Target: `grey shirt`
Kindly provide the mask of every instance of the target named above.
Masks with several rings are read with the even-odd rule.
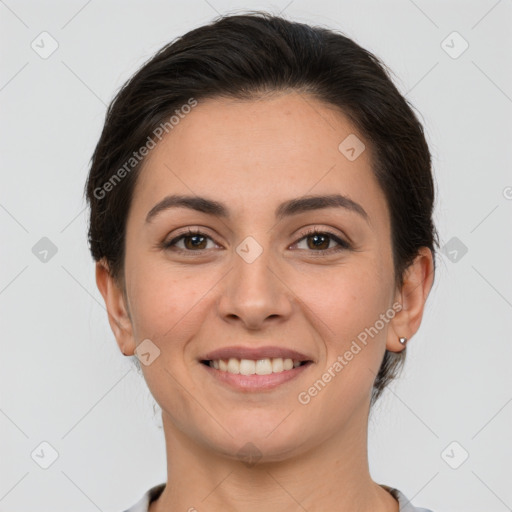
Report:
[[[160,496],[166,484],[162,483],[151,488],[143,495],[139,501],[130,508],[123,512],[148,512],[149,504]],[[432,512],[431,510],[423,508],[414,507],[406,497],[397,489],[381,484],[382,487],[392,494],[399,503],[399,508],[400,512]]]

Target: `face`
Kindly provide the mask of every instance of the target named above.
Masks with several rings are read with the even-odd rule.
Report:
[[[122,337],[123,350],[128,353],[149,338],[153,362],[141,366],[152,394],[161,407],[168,428],[175,429],[205,448],[234,458],[245,443],[251,443],[266,460],[281,460],[336,440],[351,429],[360,429],[366,421],[372,386],[393,327],[395,293],[389,213],[384,196],[372,172],[369,145],[354,161],[337,147],[352,133],[364,142],[344,115],[310,97],[293,93],[255,101],[209,100],[200,103],[151,151],[139,176],[127,222],[125,269],[125,281],[130,321],[129,337]],[[168,196],[185,196],[193,201],[177,203]],[[330,195],[330,202],[319,198]]]

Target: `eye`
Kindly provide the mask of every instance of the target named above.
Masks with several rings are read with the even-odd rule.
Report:
[[[307,232],[295,244],[300,250],[310,250],[323,253],[327,251],[332,252],[338,252],[338,251],[350,249],[350,244],[335,234],[328,231],[324,231],[316,229],[312,229]],[[304,242],[306,247],[299,247]],[[332,241],[336,244],[333,248]]]
[[[207,235],[199,230],[188,229],[187,232],[181,234],[168,241],[163,244],[164,248],[169,249],[173,247],[180,251],[190,252],[199,251],[212,248],[212,245],[208,246],[208,241],[211,241],[216,248],[217,244]]]
[[[315,228],[306,232],[294,245],[297,249],[316,252],[320,255],[350,249],[350,244],[335,234],[325,230],[320,230]],[[211,237],[199,230],[194,230],[189,228],[187,231],[176,236],[169,241],[162,243],[163,248],[175,250],[179,252],[200,252],[207,249],[218,248],[218,246]],[[299,247],[302,243],[306,247]]]

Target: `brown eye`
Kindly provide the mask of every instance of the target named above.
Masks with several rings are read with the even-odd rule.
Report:
[[[296,244],[297,248],[322,253],[335,252],[343,250],[350,249],[350,244],[333,233],[325,231],[314,230],[304,234],[304,235]],[[302,242],[305,242],[306,247],[299,247]]]
[[[325,250],[329,248],[330,238],[328,235],[322,234],[316,234],[312,235],[308,235],[306,238],[308,242],[308,248],[312,249],[316,249]]]
[[[190,230],[178,236],[167,242],[163,246],[167,249],[174,249],[178,251],[189,252],[196,252],[217,246],[216,245],[211,238],[202,232]],[[210,240],[211,242],[210,246],[207,245]]]
[[[184,241],[185,248],[192,250],[197,249],[206,249],[206,243],[207,237],[199,235],[187,235],[182,237]]]

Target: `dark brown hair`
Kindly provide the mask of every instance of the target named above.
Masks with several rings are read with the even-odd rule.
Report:
[[[343,35],[328,29],[290,21],[264,12],[250,12],[246,14],[221,16],[210,24],[194,29],[163,47],[122,87],[108,108],[102,133],[94,152],[85,191],[90,208],[89,243],[93,259],[107,262],[111,274],[124,289],[124,259],[126,222],[137,177],[142,161],[138,150],[157,141],[158,128],[192,101],[224,97],[250,100],[277,92],[295,91],[306,94],[340,110],[350,119],[371,150],[373,171],[386,198],[391,220],[393,258],[396,283],[400,287],[405,269],[411,264],[421,247],[427,247],[435,254],[437,235],[432,219],[434,192],[430,153],[421,124],[407,101],[399,92],[391,80],[386,67],[377,57]],[[405,351],[395,353],[386,351],[372,391],[372,403],[378,398],[388,382],[396,376],[404,361]]]

